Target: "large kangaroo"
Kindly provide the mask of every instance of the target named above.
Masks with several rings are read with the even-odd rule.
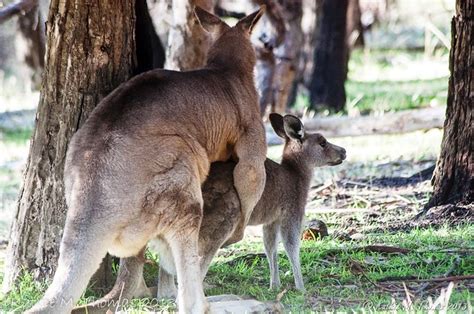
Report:
[[[232,28],[217,17],[197,7],[195,13],[200,23],[216,39],[209,51],[206,66],[200,70],[185,72],[154,70],[138,76],[123,84],[102,100],[85,124],[73,137],[66,157],[65,174],[65,193],[68,210],[57,269],[52,283],[41,300],[29,312],[69,313],[107,252],[120,257],[135,256],[146,246],[149,240],[159,238],[169,245],[177,269],[179,310],[183,313],[201,313],[208,310],[203,291],[198,252],[198,235],[203,214],[201,185],[207,177],[211,162],[227,160],[232,157],[238,162],[233,172],[235,187],[242,205],[240,219],[233,238],[241,238],[247,221],[264,188],[265,180],[264,162],[266,153],[265,133],[260,117],[257,92],[255,88],[253,73],[255,54],[249,38],[253,27],[263,13],[262,9],[242,19]]]
[[[286,140],[281,165],[268,159],[265,162],[267,178],[263,194],[252,213],[249,225],[263,225],[265,251],[269,261],[271,276],[270,287],[275,288],[280,285],[277,257],[277,240],[279,233],[282,237],[284,245],[292,266],[296,289],[304,289],[299,258],[300,234],[309,189],[314,167],[331,166],[339,164],[347,157],[345,149],[330,143],[319,133],[305,133],[300,119],[290,115],[283,117],[278,114],[270,114],[270,120],[276,133]],[[219,163],[212,164],[209,175],[203,186],[204,214],[199,236],[199,253],[201,257],[201,273],[204,277],[211,261],[217,251],[233,233],[241,215],[239,198],[232,184],[232,173],[235,166],[234,162]],[[119,305],[119,296],[124,300],[151,294],[143,280],[143,267],[144,259],[142,251],[139,256],[121,260],[119,276],[112,291],[102,299],[87,306],[89,312],[112,305]],[[153,241],[152,247],[160,252],[160,266],[158,286],[158,298],[174,298],[176,294],[174,276],[176,272],[168,245],[161,241]],[[85,311],[86,306],[77,310]]]

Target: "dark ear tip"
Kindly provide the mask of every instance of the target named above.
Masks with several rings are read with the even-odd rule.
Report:
[[[283,116],[277,113],[271,113],[270,112],[269,117],[270,122],[277,121],[283,121]]]
[[[276,113],[270,113],[269,116],[270,118],[275,117],[282,117],[280,114]]]

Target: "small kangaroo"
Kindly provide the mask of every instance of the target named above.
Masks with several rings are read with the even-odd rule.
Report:
[[[154,70],[135,77],[120,86],[100,102],[86,122],[74,136],[68,149],[64,171],[66,200],[68,209],[57,269],[53,280],[42,299],[28,312],[33,313],[69,313],[107,252],[119,257],[135,256],[144,249],[150,240],[158,238],[166,242],[172,253],[178,281],[178,308],[181,313],[203,313],[209,308],[203,291],[198,252],[199,230],[203,214],[201,185],[207,177],[212,162],[232,159],[239,160],[232,174],[241,205],[238,225],[232,237],[237,240],[243,236],[244,228],[255,205],[263,192],[265,181],[264,163],[266,154],[265,131],[261,120],[253,73],[256,60],[250,37],[251,31],[264,12],[264,7],[239,21],[233,28],[212,14],[196,7],[195,15],[201,25],[215,40],[208,53],[207,64],[203,69],[185,72]]]
[[[346,157],[345,149],[328,142],[320,133],[305,133],[303,123],[296,117],[288,114],[284,117],[273,112],[269,117],[273,128],[277,135],[285,139],[285,144],[281,164],[268,159],[264,162],[267,176],[265,188],[261,198],[255,207],[250,218],[248,225],[263,225],[263,236],[265,252],[269,262],[271,278],[270,283],[270,288],[278,288],[280,284],[277,256],[278,237],[279,233],[292,266],[296,289],[304,291],[304,287],[299,258],[301,227],[303,221],[308,194],[315,167],[340,165]],[[204,214],[199,236],[199,253],[202,257],[201,264],[201,272],[204,277],[212,260],[219,248],[235,242],[226,240],[232,234],[240,215],[238,196],[232,186],[232,173],[235,163],[231,162],[223,163],[219,162],[213,164],[208,178],[203,186]],[[151,249],[157,249],[160,254],[160,272],[158,286],[158,296],[165,297],[173,296],[174,286],[174,279],[166,278],[176,273],[173,266],[171,252],[162,242],[157,244],[154,240],[151,244]]]
[[[277,256],[277,239],[280,232],[293,269],[296,288],[303,291],[304,287],[301,273],[299,255],[301,227],[314,167],[339,165],[346,157],[345,149],[330,143],[319,133],[306,133],[300,119],[290,115],[283,116],[272,113],[269,118],[276,133],[286,140],[281,165],[269,159],[265,160],[266,183],[263,195],[252,212],[249,225],[263,225],[263,231],[265,251],[269,261],[271,275],[270,288],[277,288],[280,284]],[[232,181],[232,173],[235,166],[234,162],[218,163],[212,164],[209,176],[203,186],[204,214],[199,236],[199,253],[201,257],[201,273],[204,277],[211,261],[217,251],[233,232],[240,215],[240,203]],[[119,300],[119,291],[123,299],[150,295],[143,281],[143,267],[137,268],[144,255],[121,260],[119,275],[114,288],[106,297],[88,306],[89,311],[112,300]],[[167,244],[163,241],[152,241],[150,249],[160,252],[160,266],[158,286],[158,298],[172,298],[176,296],[174,276],[175,272],[172,255]]]

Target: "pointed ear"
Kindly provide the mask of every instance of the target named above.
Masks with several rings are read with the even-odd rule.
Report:
[[[261,5],[259,10],[243,18],[238,22],[236,26],[238,26],[242,28],[250,34],[252,31],[255,25],[263,15],[265,13],[266,7],[265,5]]]
[[[291,115],[286,115],[283,119],[284,128],[286,135],[290,138],[297,140],[301,140],[304,136],[304,128],[303,124],[300,119],[295,116]]]
[[[287,138],[284,128],[283,116],[277,113],[272,113],[269,115],[269,119],[274,130],[277,135],[283,138]]]
[[[215,33],[219,31],[220,31],[222,25],[226,25],[227,26],[224,22],[222,22],[220,18],[209,12],[203,9],[198,6],[196,6],[194,10],[194,13],[199,23],[207,32],[211,33]]]

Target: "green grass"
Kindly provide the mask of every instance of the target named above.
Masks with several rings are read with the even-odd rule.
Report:
[[[356,81],[349,81],[346,83],[347,101],[347,111],[352,111],[357,110],[364,115],[374,111],[379,112],[396,111],[426,107],[431,106],[437,106],[445,104],[447,100],[447,78],[437,78],[439,79],[407,81],[398,81],[394,82],[390,81],[364,82]]]
[[[422,52],[398,50],[356,50],[352,52],[349,64],[349,77],[345,84],[346,92],[346,107],[343,113],[356,114],[369,114],[375,112],[397,111],[432,106],[442,106],[446,105],[449,72],[448,67],[448,50],[439,48],[434,56],[427,58]],[[309,97],[304,94],[298,94],[294,108],[300,111],[309,106]]]
[[[8,130],[4,130],[0,129],[0,138],[3,143],[8,144],[19,144],[19,145],[23,144],[29,140],[31,138],[33,131],[32,129],[22,129]]]
[[[307,291],[303,293],[293,290],[293,279],[289,262],[285,254],[280,254],[280,270],[283,288],[290,288],[281,301],[294,311],[308,310],[327,311],[327,302],[315,302],[319,300],[336,300],[340,303],[335,307],[339,310],[351,310],[360,309],[380,311],[390,306],[393,295],[375,288],[366,278],[351,271],[351,264],[356,262],[363,266],[367,277],[374,281],[389,277],[398,278],[413,276],[421,279],[442,276],[452,267],[454,260],[460,257],[461,263],[453,270],[452,275],[465,275],[474,273],[474,259],[472,252],[474,248],[474,227],[467,225],[454,228],[444,226],[438,229],[415,229],[407,233],[401,232],[368,235],[363,241],[346,242],[331,238],[316,242],[312,241],[303,241],[301,255],[302,269]],[[218,259],[211,267],[207,282],[216,287],[206,291],[209,295],[229,293],[249,295],[261,300],[274,300],[280,291],[272,291],[267,288],[269,281],[269,272],[266,259],[257,257],[251,260],[243,259],[236,263],[239,257]],[[361,252],[353,249],[367,245],[380,243],[411,249],[411,253],[405,255],[372,253]],[[468,289],[461,287],[454,292],[450,303],[454,306],[467,305],[469,294]],[[448,249],[471,249],[471,254],[459,256],[455,253],[444,251]],[[262,252],[261,245],[247,243],[247,252]],[[427,299],[419,299],[416,304],[421,307]],[[399,306],[404,298],[398,297]]]
[[[282,289],[287,289],[281,300],[287,309],[296,312],[325,311],[343,311],[372,312],[387,311],[395,305],[402,311],[405,294],[387,292],[373,285],[370,281],[382,283],[382,279],[400,280],[392,282],[400,286],[403,278],[413,277],[424,279],[443,276],[450,271],[450,276],[474,274],[474,227],[470,225],[451,226],[446,225],[435,228],[413,229],[408,232],[401,232],[369,234],[361,241],[344,241],[331,237],[318,241],[303,241],[301,252],[302,271],[307,292],[300,292],[293,289],[293,277],[288,259],[281,249],[279,257],[282,286],[279,290],[269,290],[269,271],[266,259],[252,253],[264,252],[261,242],[245,241],[222,250],[211,266],[205,281],[209,287],[206,291],[206,295],[232,294],[251,296],[260,300],[275,300]],[[0,311],[8,312],[12,311],[20,312],[28,308],[40,297],[45,285],[34,282],[32,276],[26,273],[22,277],[17,288],[1,300]],[[175,309],[175,303],[168,301],[158,301],[154,299],[132,300],[127,307],[130,312],[135,313],[154,310],[171,311]],[[461,282],[456,287],[450,299],[450,312],[466,311],[471,297],[469,289]],[[407,254],[387,254],[361,251],[357,248],[375,244],[391,245],[412,250]],[[414,298],[414,310],[426,311],[428,297],[437,298],[439,291]],[[147,267],[144,276],[157,278],[157,267]],[[91,301],[92,292],[87,292],[80,303]],[[353,264],[362,266],[364,275],[353,270]],[[414,282],[406,281],[408,288],[415,290],[418,286]]]
[[[378,282],[387,277],[398,278],[408,277],[427,278],[442,276],[456,264],[451,275],[474,274],[473,242],[474,231],[471,225],[453,226],[446,225],[406,231],[372,233],[371,229],[357,230],[364,235],[360,240],[342,240],[334,236],[318,241],[303,241],[301,253],[302,269],[307,291],[303,293],[293,289],[293,277],[288,259],[281,249],[279,256],[282,289],[274,291],[269,289],[269,272],[266,259],[259,256],[263,249],[261,241],[245,241],[222,250],[213,262],[206,280],[207,286],[206,295],[235,294],[252,296],[260,300],[274,300],[286,288],[281,300],[288,310],[295,312],[323,311],[362,312],[387,312],[394,303],[399,311],[404,311],[402,302],[405,297],[403,293],[390,293],[375,286],[368,281]],[[349,79],[346,85],[348,106],[346,112],[362,114],[379,111],[390,111],[446,104],[447,76],[447,53],[439,50],[436,55],[427,59],[419,52],[387,51],[356,51],[351,55]],[[438,156],[442,133],[441,129],[397,135],[350,137],[331,140],[335,144],[345,147],[348,152],[348,160],[340,166],[317,169],[314,185],[339,178],[358,179],[367,179],[385,176],[408,176],[426,167],[426,161],[432,161]],[[24,159],[27,154],[31,130],[0,131],[0,151],[8,153],[0,155],[0,193],[17,192],[21,179],[21,168],[10,166]],[[15,289],[6,296],[0,296],[0,312],[23,312],[38,300],[46,287],[45,283],[34,282],[32,274],[24,273]],[[176,309],[174,302],[151,299],[132,300],[126,309],[131,313],[139,313],[147,311],[172,311]],[[471,298],[470,292],[463,282],[456,286],[450,300],[451,312],[466,312],[467,305]],[[363,252],[356,249],[369,244],[383,244],[407,248],[412,251],[406,255]],[[338,231],[344,231],[344,220],[349,216],[340,217],[333,214],[319,214],[311,213],[308,217],[322,219],[327,223],[331,235]],[[406,219],[413,213],[406,208],[385,208],[379,210],[387,225],[394,217]],[[439,294],[439,289],[415,299],[415,309],[425,313],[429,295],[435,299]],[[146,264],[145,269],[145,279],[148,285],[155,285],[158,268],[157,264]],[[100,297],[91,285],[78,303],[83,304]],[[355,199],[346,206],[365,209],[372,207],[362,199]],[[270,158],[279,159],[282,147],[270,147],[269,154]],[[0,218],[0,236],[6,236],[6,220],[3,214]],[[364,213],[352,213],[349,218],[365,222]],[[301,94],[298,98],[298,106],[303,107],[307,105],[307,98]],[[352,270],[354,265],[359,265],[363,268],[365,276]],[[15,202],[14,196],[4,212],[10,212]],[[415,200],[422,202],[428,195],[417,195]],[[158,261],[156,254],[148,253],[147,258]],[[3,256],[0,250],[0,269],[3,269]],[[407,281],[409,288],[416,289],[417,285]],[[471,250],[471,254],[465,254],[466,250]],[[4,274],[0,270],[0,280]]]

